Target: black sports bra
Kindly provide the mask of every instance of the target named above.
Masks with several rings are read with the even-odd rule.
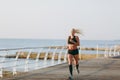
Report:
[[[70,37],[70,35],[68,39],[68,44],[75,44],[72,41],[77,42],[77,40],[76,40],[76,36],[73,37],[73,38]],[[71,41],[72,40],[72,41]]]

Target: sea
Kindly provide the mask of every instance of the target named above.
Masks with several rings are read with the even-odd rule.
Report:
[[[53,46],[66,46],[67,42],[67,40],[61,39],[0,39],[0,49],[6,49],[17,48],[32,47],[38,47]],[[97,46],[98,45],[102,47],[108,46],[109,48],[109,46],[118,45],[120,44],[120,40],[80,40],[80,46],[87,47],[93,47],[93,48]]]

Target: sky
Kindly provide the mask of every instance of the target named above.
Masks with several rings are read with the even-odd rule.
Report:
[[[69,34],[70,36],[70,29],[75,28],[81,29],[84,35],[80,36],[79,35],[80,39],[91,40],[120,40],[120,4],[119,6],[120,0],[0,0],[0,38],[23,38],[28,39],[26,38],[37,39],[66,39]]]

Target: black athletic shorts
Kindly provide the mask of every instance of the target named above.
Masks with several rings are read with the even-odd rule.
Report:
[[[68,54],[70,54],[74,55],[79,54],[79,50],[77,49],[73,50],[68,50]]]

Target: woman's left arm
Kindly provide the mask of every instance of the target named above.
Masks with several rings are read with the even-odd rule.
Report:
[[[79,38],[80,37],[76,36],[76,40],[77,40],[76,46],[80,46],[80,43]]]

